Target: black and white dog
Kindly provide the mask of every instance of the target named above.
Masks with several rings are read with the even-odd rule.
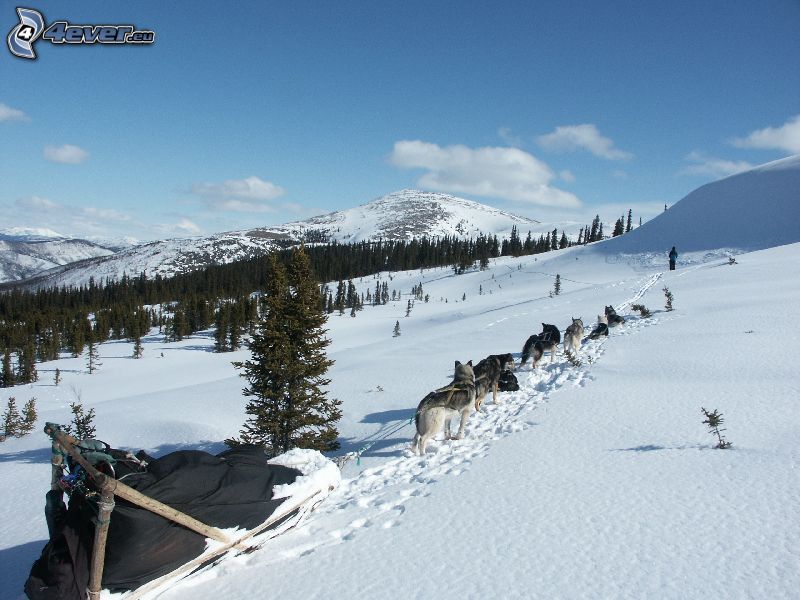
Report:
[[[529,337],[523,348],[520,366],[524,365],[531,356],[533,359],[533,368],[535,368],[538,362],[542,357],[545,351],[550,351],[551,361],[554,362],[555,353],[558,345],[561,341],[560,330],[554,325],[542,323],[543,330],[540,334],[536,334]]]
[[[491,389],[493,396],[493,402],[497,403],[498,382],[502,373],[507,370],[514,368],[514,360],[512,354],[508,354],[491,355],[477,363],[474,367],[474,372],[476,384],[476,411],[480,412],[480,407],[487,394]]]
[[[596,339],[602,336],[609,336],[608,328],[608,324],[607,317],[598,315],[598,320],[597,324],[588,337],[590,339]]]
[[[617,314],[613,306],[605,306],[605,315],[607,319],[607,323],[609,327],[613,327],[625,323],[625,319],[621,316]]]

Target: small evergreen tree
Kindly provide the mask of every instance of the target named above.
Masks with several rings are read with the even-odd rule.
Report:
[[[90,335],[87,340],[88,351],[87,358],[87,367],[89,374],[93,374],[102,364],[99,359],[98,344],[95,343],[93,335]]]
[[[715,448],[722,449],[726,449],[731,447],[732,443],[724,439],[721,432],[726,430],[720,428],[723,423],[722,415],[715,409],[713,412],[701,407],[701,411],[706,418],[703,423],[707,425],[710,433],[716,435],[718,442]]]
[[[55,386],[58,386],[61,380],[61,373],[59,368],[56,368],[54,378],[54,382]]]
[[[668,312],[673,310],[673,303],[672,305],[674,299],[673,295],[669,289],[665,285],[663,289],[665,296],[665,308]]]
[[[555,279],[553,293],[555,295],[559,295],[561,292],[562,287],[561,286],[561,281],[560,274],[557,274]]]
[[[405,316],[408,317],[410,316],[412,307],[411,300],[409,299],[407,303],[406,313]]]
[[[398,321],[397,320],[393,330],[393,337],[399,337],[401,334],[400,326]]]
[[[3,439],[14,436],[20,435],[20,427],[22,422],[22,418],[16,406],[16,400],[14,397],[10,397],[7,403],[7,407],[2,416],[3,428]]]
[[[629,209],[627,216],[627,220],[626,224],[625,233],[630,232],[632,229],[632,209]]]
[[[94,438],[96,430],[93,422],[95,415],[94,407],[85,413],[79,396],[77,403],[70,403],[70,408],[73,415],[72,423],[66,427],[66,432],[81,440]]]
[[[36,409],[36,398],[32,397],[27,401],[22,410],[22,415],[20,427],[20,435],[24,435],[29,433],[34,429],[37,418],[38,417]]]

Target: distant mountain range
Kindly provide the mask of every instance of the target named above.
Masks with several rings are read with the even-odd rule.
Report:
[[[348,242],[407,239],[450,235],[471,239],[481,234],[508,237],[515,226],[523,237],[530,230],[535,236],[566,224],[543,223],[450,195],[403,189],[357,207],[279,226],[258,228],[183,239],[171,239],[130,246],[126,242],[98,244],[90,241],[66,238],[48,230],[7,230],[0,234],[0,281],[24,281],[31,286],[81,285],[93,278],[96,282],[119,279],[123,274],[167,277],[203,268],[260,256],[274,249],[297,243]],[[800,154],[701,186],[662,214],[627,234],[601,243],[597,250],[611,254],[664,253],[674,244],[680,252],[714,249],[752,250],[800,241]]]
[[[167,277],[199,269],[214,264],[225,264],[262,255],[279,246],[302,242],[312,243],[336,241],[344,243],[382,240],[408,240],[421,237],[450,236],[473,238],[481,234],[508,237],[514,225],[522,232],[531,231],[538,234],[553,228],[542,223],[475,202],[445,194],[403,189],[360,206],[278,226],[228,232],[192,238],[162,240],[123,248],[117,251],[85,240],[67,240],[54,233],[32,232],[20,233],[14,243],[28,245],[11,247],[0,258],[0,282],[25,280],[35,286],[82,285],[93,279],[98,282],[119,278],[124,274],[135,276],[143,272],[150,278],[158,274]],[[20,251],[40,242],[54,244],[56,239],[61,246],[76,249],[73,253],[57,252],[58,246],[53,246],[54,255],[34,264]],[[39,246],[42,257],[49,246]],[[37,235],[42,241],[29,241]],[[77,248],[86,248],[82,255]]]

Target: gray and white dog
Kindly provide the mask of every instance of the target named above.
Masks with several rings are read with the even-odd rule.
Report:
[[[606,316],[602,315],[598,315],[598,320],[597,324],[588,337],[590,339],[596,339],[602,336],[609,336],[608,327],[608,321]]]
[[[464,428],[472,411],[477,409],[475,377],[471,361],[465,364],[455,361],[455,369],[454,378],[451,384],[429,393],[420,403],[415,414],[416,432],[412,444],[412,451],[420,455],[424,454],[429,440],[444,429],[446,439],[451,439],[450,428],[451,419],[459,414],[461,415],[460,426],[455,439],[462,439],[464,435]]]
[[[580,347],[584,333],[584,326],[581,318],[572,318],[572,324],[567,327],[564,338],[564,350],[565,352],[571,349],[572,353],[577,353]]]
[[[607,323],[609,327],[611,327],[625,323],[625,319],[621,316],[617,314],[613,306],[605,306],[605,315],[607,318]]]

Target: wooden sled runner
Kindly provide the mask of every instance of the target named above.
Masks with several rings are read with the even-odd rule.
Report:
[[[46,513],[52,538],[32,570],[25,590],[30,598],[51,597],[99,600],[102,588],[107,586],[126,600],[154,598],[171,584],[232,554],[252,552],[274,537],[298,525],[339,484],[339,469],[317,452],[297,449],[268,461],[259,449],[231,450],[216,456],[197,451],[179,451],[154,460],[147,469],[116,478],[111,457],[97,449],[86,449],[87,440],[79,441],[63,432],[57,425],[48,423],[44,431],[53,439],[53,472]],[[63,555],[68,546],[73,574],[63,578]],[[70,494],[70,507],[67,511],[62,501],[62,489]],[[150,489],[157,498],[168,499],[172,506],[146,494]],[[82,553],[74,549],[81,543],[85,544]],[[69,475],[64,476],[65,461],[69,466]],[[109,534],[112,518],[116,524]],[[74,490],[67,487],[77,480]]]

